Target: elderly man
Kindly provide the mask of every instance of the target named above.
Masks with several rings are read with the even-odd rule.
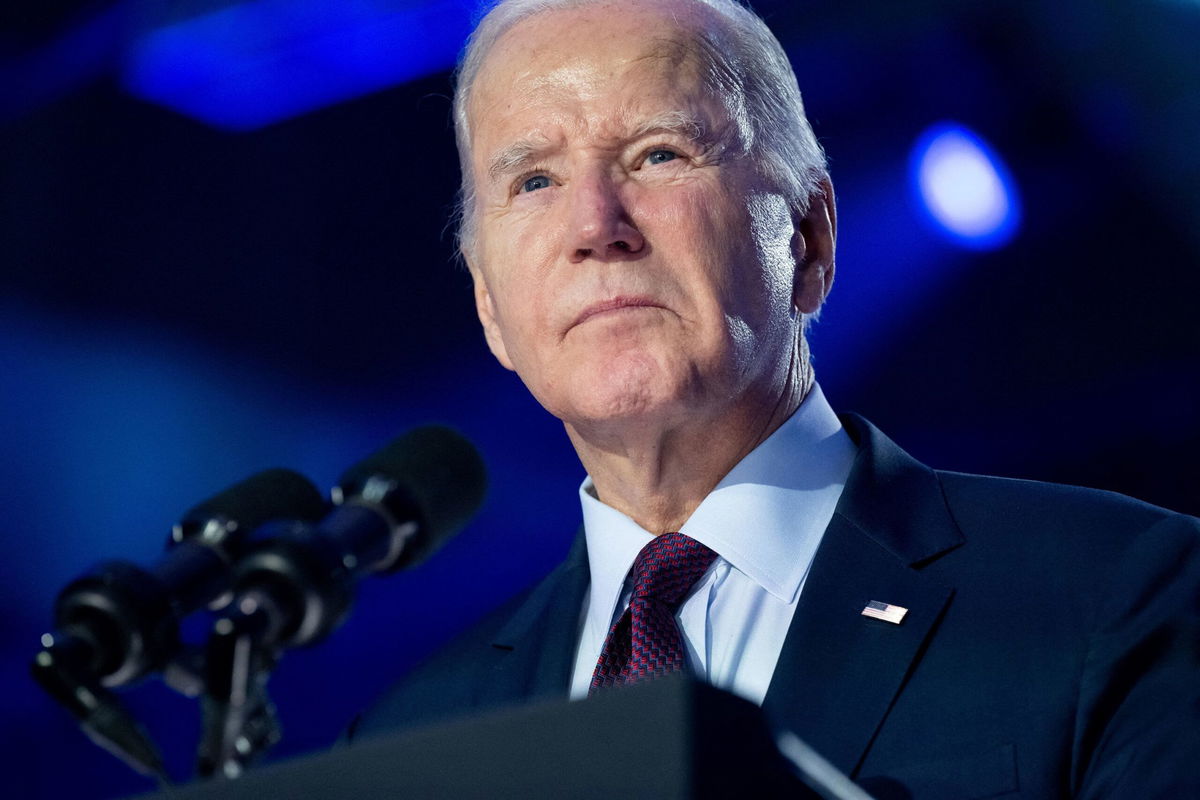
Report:
[[[563,424],[588,474],[580,492],[585,531],[565,563],[536,588],[401,685],[359,724],[359,733],[535,698],[575,696],[681,669],[760,704],[775,725],[795,731],[844,771],[870,785],[901,786],[915,797],[1131,796],[1193,780],[1195,740],[1200,534],[1196,521],[1115,496],[1061,487],[936,472],[916,463],[861,418],[838,419],[815,384],[804,333],[833,284],[836,225],[833,190],[785,54],[760,19],[730,0],[510,0],[494,8],[471,37],[454,104],[463,175],[462,245],[488,347]]]

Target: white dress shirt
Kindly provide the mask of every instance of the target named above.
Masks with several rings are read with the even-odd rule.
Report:
[[[688,662],[697,677],[761,705],[769,685],[809,567],[842,492],[857,449],[815,384],[796,412],[722,479],[683,525],[680,531],[714,550],[719,556],[685,599],[676,617],[685,640]],[[632,588],[627,576],[638,553],[654,537],[629,517],[598,500],[590,476],[580,488],[591,581],[582,611],[581,630],[571,688],[571,698],[584,698],[609,629],[627,607]]]

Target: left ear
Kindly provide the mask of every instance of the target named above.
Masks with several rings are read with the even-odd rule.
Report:
[[[809,200],[809,207],[803,215],[794,209],[794,228],[792,247],[797,266],[793,290],[793,304],[803,314],[813,314],[819,309],[831,290],[835,269],[836,219],[836,207],[833,188],[830,179],[826,176]]]

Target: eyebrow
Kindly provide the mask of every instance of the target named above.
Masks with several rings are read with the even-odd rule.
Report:
[[[536,160],[548,147],[548,142],[543,139],[521,139],[501,149],[491,158],[488,169],[489,180],[494,183],[507,174],[518,172],[528,164]]]
[[[692,142],[704,142],[708,133],[707,127],[701,118],[688,112],[677,110],[654,115],[640,122],[627,136],[628,141],[635,141],[649,136],[667,134],[675,135]],[[490,159],[487,173],[491,182],[495,183],[506,175],[517,172],[535,161],[550,148],[549,141],[543,137],[518,140],[502,148]]]

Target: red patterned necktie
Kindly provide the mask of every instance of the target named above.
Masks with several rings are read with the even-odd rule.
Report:
[[[589,695],[602,687],[631,683],[683,670],[685,662],[684,644],[674,617],[683,599],[716,558],[714,551],[681,533],[673,532],[657,536],[640,551],[631,570],[633,589],[629,606],[610,630],[593,675]]]

